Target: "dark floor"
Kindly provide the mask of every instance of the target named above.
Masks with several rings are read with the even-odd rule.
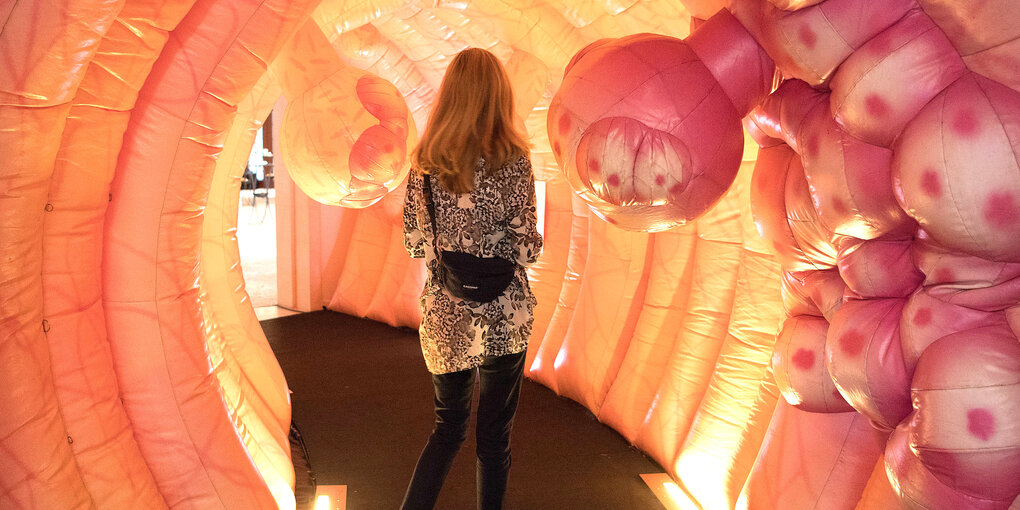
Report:
[[[262,321],[262,325],[292,389],[293,419],[304,435],[312,468],[320,485],[347,485],[349,510],[397,509],[416,460],[432,428],[432,386],[418,347],[417,332],[328,311],[322,311]],[[639,510],[663,508],[638,475],[664,471],[661,467],[629,444],[613,430],[597,422],[588,410],[536,383],[525,381],[513,435],[513,461],[505,509],[558,509]],[[469,431],[469,438],[453,466],[436,509],[474,509],[474,454],[473,431]]]

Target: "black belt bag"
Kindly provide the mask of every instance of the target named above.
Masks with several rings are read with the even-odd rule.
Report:
[[[500,296],[509,285],[515,274],[516,264],[501,257],[480,257],[462,252],[443,250],[438,250],[436,220],[429,175],[423,174],[423,192],[433,231],[433,244],[438,260],[440,281],[450,294],[459,298],[479,302],[489,302]]]
[[[509,285],[514,275],[515,264],[501,257],[494,257],[490,258],[480,257],[461,252],[443,250],[439,255],[440,275],[444,287],[453,295],[460,298],[480,302],[489,302],[501,295]]]

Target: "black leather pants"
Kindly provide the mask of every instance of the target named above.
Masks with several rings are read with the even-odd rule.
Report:
[[[519,399],[525,352],[497,357],[485,357],[480,368],[445,374],[434,375],[436,425],[418,461],[401,506],[403,510],[432,509],[455,456],[467,435],[467,424],[470,414],[475,381],[477,371],[480,392],[476,428],[477,472],[477,496],[479,510],[501,510],[511,460],[510,449],[510,435]]]

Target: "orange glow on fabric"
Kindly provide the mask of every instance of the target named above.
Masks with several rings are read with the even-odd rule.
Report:
[[[399,186],[409,171],[408,155],[416,140],[416,128],[400,92],[386,80],[344,64],[317,24],[310,19],[285,46],[272,66],[288,101],[281,130],[283,154],[291,178],[304,193],[321,203],[358,208],[368,207]]]
[[[400,209],[408,160],[451,55],[469,46],[488,48],[505,63],[516,93],[518,122],[529,134],[536,177],[543,182],[545,252],[529,273],[538,304],[527,362],[529,378],[581,403],[669,471],[683,505],[702,508],[885,508],[905,502],[930,508],[1006,508],[1020,503],[1020,342],[1020,12],[1007,2],[957,3],[928,0],[708,0],[604,2],[472,0],[463,2],[220,0],[70,0],[62,3],[6,2],[0,6],[0,379],[0,508],[295,507],[287,434],[291,411],[287,385],[245,294],[235,236],[239,176],[255,130],[276,105],[279,235],[287,295],[308,310],[323,307],[400,326],[418,327],[423,267],[402,250]]]

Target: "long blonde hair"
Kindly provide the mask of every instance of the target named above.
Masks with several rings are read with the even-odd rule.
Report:
[[[481,48],[467,48],[456,55],[445,73],[435,105],[419,143],[412,153],[412,165],[420,172],[437,175],[443,187],[455,193],[463,193],[472,190],[475,167],[480,157],[484,157],[490,172],[497,169],[528,151],[529,144],[514,126],[514,102],[511,84],[503,66],[493,54]]]

